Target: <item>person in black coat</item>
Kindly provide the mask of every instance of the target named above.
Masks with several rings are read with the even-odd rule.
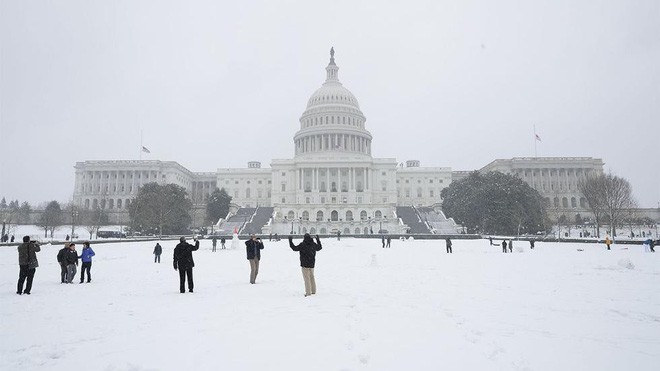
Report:
[[[160,244],[158,242],[155,246],[153,253],[155,255],[154,262],[155,263],[160,263],[160,259],[162,252],[162,248]]]
[[[61,271],[61,283],[66,283],[67,279],[67,265],[65,261],[65,254],[66,256],[68,249],[69,251],[68,244],[65,244],[63,248],[59,250],[57,256],[57,260],[60,265]]]
[[[256,278],[258,274],[260,258],[260,250],[264,248],[264,246],[260,238],[257,238],[253,233],[248,241],[245,242],[246,248],[247,258],[250,263],[251,270],[250,277],[250,284],[256,284]]]
[[[193,259],[192,252],[199,249],[199,241],[194,237],[195,245],[190,244],[186,242],[185,237],[180,237],[180,243],[175,247],[173,255],[173,261],[174,269],[179,271],[180,283],[180,292],[185,294],[185,280],[187,275],[189,292],[192,293],[194,288],[193,275],[194,260]]]
[[[19,278],[17,284],[17,294],[21,295],[24,294],[30,295],[34,276],[38,265],[38,261],[35,253],[41,250],[39,244],[33,241],[30,241],[30,236],[23,236],[23,243],[17,247],[19,264]],[[22,287],[27,279],[25,289]]]
[[[503,252],[506,253],[507,253],[507,244],[506,240],[503,240],[501,244],[503,249]]]
[[[75,248],[75,243],[69,243],[68,248],[64,256],[64,261],[66,265],[67,269],[67,276],[66,283],[72,283],[75,276],[77,272],[78,260],[78,256],[77,252]]]
[[[453,253],[452,246],[452,242],[450,238],[446,238],[446,252],[449,253]]]
[[[301,264],[305,287],[305,297],[316,293],[316,286],[314,274],[315,260],[316,252],[322,249],[322,246],[318,234],[316,237],[316,243],[308,233],[306,233],[301,243],[297,245],[294,244],[290,235],[289,238],[289,246],[294,251],[298,251],[300,255],[300,264]]]

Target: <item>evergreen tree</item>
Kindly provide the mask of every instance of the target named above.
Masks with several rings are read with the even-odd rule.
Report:
[[[145,232],[156,232],[160,234],[179,234],[186,233],[191,221],[190,211],[192,207],[192,203],[187,196],[187,192],[184,188],[174,184],[160,185],[156,183],[149,183],[142,186],[139,191],[137,198],[129,205],[129,213],[134,231]]]
[[[24,224],[29,224],[30,222],[30,215],[32,211],[32,209],[30,205],[27,201],[24,201],[21,205],[18,211],[18,222]]]
[[[232,197],[228,195],[224,188],[220,189],[216,188],[211,194],[208,200],[206,209],[207,215],[207,221],[215,224],[220,218],[224,217],[228,214],[231,201]]]
[[[446,216],[465,226],[471,233],[501,234],[514,235],[524,233],[535,233],[544,229],[545,219],[545,212],[543,200],[539,193],[519,178],[498,172],[490,172],[483,175],[475,171],[465,178],[455,182],[441,192],[443,203],[442,209]]]

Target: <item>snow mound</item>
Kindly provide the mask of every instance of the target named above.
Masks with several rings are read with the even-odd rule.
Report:
[[[632,270],[633,269],[636,267],[634,265],[629,258],[623,258],[618,261],[618,265],[621,267]]]

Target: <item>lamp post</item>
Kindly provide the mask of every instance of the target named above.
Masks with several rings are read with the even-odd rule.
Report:
[[[75,240],[74,239],[75,233],[75,220],[78,215],[78,211],[76,210],[74,205],[72,203],[71,212],[71,220],[72,224],[71,235],[71,241]]]

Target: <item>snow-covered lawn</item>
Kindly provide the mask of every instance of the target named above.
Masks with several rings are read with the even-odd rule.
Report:
[[[243,249],[210,251],[211,242],[205,239],[195,256],[195,293],[178,293],[178,276],[171,263],[174,242],[165,242],[162,264],[153,264],[153,242],[92,245],[96,252],[90,284],[61,285],[56,257],[59,246],[43,246],[31,296],[16,295],[17,255],[15,247],[0,247],[0,370],[467,370],[657,370],[660,364],[660,254],[643,253],[641,246],[616,245],[608,252],[603,245],[538,243],[532,252],[526,242],[517,242],[513,254],[504,254],[484,241],[454,241],[454,254],[446,255],[444,241],[393,242],[392,249],[381,249],[380,240],[348,239],[324,239],[324,246],[317,256],[316,278],[319,294],[306,298],[297,254],[289,250],[287,241],[266,242],[256,286],[249,284],[249,266]]]

